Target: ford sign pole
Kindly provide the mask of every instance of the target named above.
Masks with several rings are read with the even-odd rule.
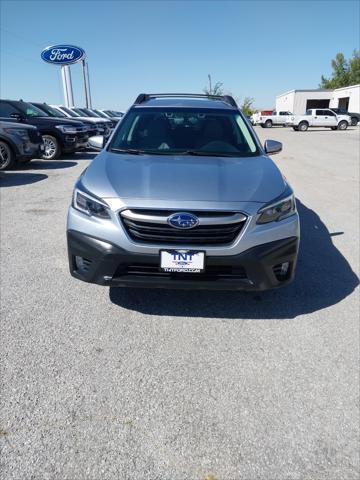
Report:
[[[89,78],[88,67],[87,63],[84,58],[82,61],[83,76],[85,93],[86,105],[86,107],[91,109],[92,107]]]
[[[68,109],[74,106],[74,102],[72,85],[70,67],[67,65],[63,65],[61,66],[61,70],[63,85],[64,95],[65,101],[65,105]]]
[[[83,66],[85,62],[85,52],[82,48],[71,45],[65,44],[63,45],[58,45],[50,46],[44,49],[41,54],[41,57],[45,62],[61,66],[61,70],[63,85],[65,103],[67,107],[74,107],[74,102],[72,86],[70,69],[69,65],[83,61]],[[91,103],[90,92],[86,93],[89,86],[85,86],[86,99],[89,97],[90,105]],[[88,78],[86,83],[89,83]]]

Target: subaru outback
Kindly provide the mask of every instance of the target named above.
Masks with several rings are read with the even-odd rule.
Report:
[[[67,232],[69,266],[71,274],[77,279],[102,285],[150,287],[263,290],[288,284],[294,277],[299,241],[299,222],[293,190],[269,156],[282,150],[281,143],[269,140],[262,146],[254,131],[232,97],[183,94],[141,94],[125,115],[104,148],[102,137],[93,137],[93,145],[103,149],[82,174],[76,183],[68,215]]]

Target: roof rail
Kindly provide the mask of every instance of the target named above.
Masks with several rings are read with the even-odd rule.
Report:
[[[164,98],[171,97],[194,98],[205,98],[212,99],[221,100],[230,105],[237,108],[238,107],[233,97],[229,95],[214,95],[202,94],[180,93],[169,93],[147,94],[143,93],[139,94],[134,103],[135,104],[140,104],[152,98]]]

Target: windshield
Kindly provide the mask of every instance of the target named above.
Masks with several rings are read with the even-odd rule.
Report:
[[[49,116],[48,114],[36,107],[28,103],[24,102],[18,102],[16,106],[28,117],[45,117]]]
[[[41,104],[41,106],[37,107],[37,105],[35,104],[33,105],[40,109],[47,113],[49,116],[54,117],[62,118],[66,118],[65,114],[58,110],[53,108],[46,104]]]
[[[101,111],[95,109],[94,112],[99,116],[103,118],[109,119],[108,118],[103,112],[99,112]]]
[[[85,112],[85,111],[78,108],[73,108],[73,112],[74,110],[78,115],[82,116],[86,116],[89,117],[90,115]]]
[[[80,115],[70,109],[66,107],[62,107],[64,106],[60,107],[69,115],[72,117],[79,117]]]
[[[237,111],[201,109],[159,108],[137,108],[130,111],[124,118],[115,134],[109,147],[111,151],[137,153],[202,155],[227,156],[252,156],[260,154],[255,140],[246,122]]]
[[[107,110],[104,112],[112,117],[122,117],[124,114],[121,112]]]
[[[82,108],[81,110],[85,113],[89,115],[91,117],[99,117],[99,115],[95,113],[95,112],[91,110],[86,108]]]

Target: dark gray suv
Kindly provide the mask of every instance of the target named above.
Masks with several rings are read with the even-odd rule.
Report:
[[[41,158],[44,151],[44,146],[42,138],[37,128],[33,126],[20,124],[14,122],[0,121],[0,170],[10,169],[16,165],[16,163],[26,163],[35,158]]]
[[[294,275],[299,243],[299,222],[293,190],[268,155],[281,151],[281,143],[269,140],[262,146],[253,129],[239,109],[232,97],[183,94],[141,94],[119,124],[106,146],[83,173],[76,183],[68,216],[67,233],[70,273],[80,280],[104,285],[153,287],[235,289],[262,290],[285,285],[291,281]]]

